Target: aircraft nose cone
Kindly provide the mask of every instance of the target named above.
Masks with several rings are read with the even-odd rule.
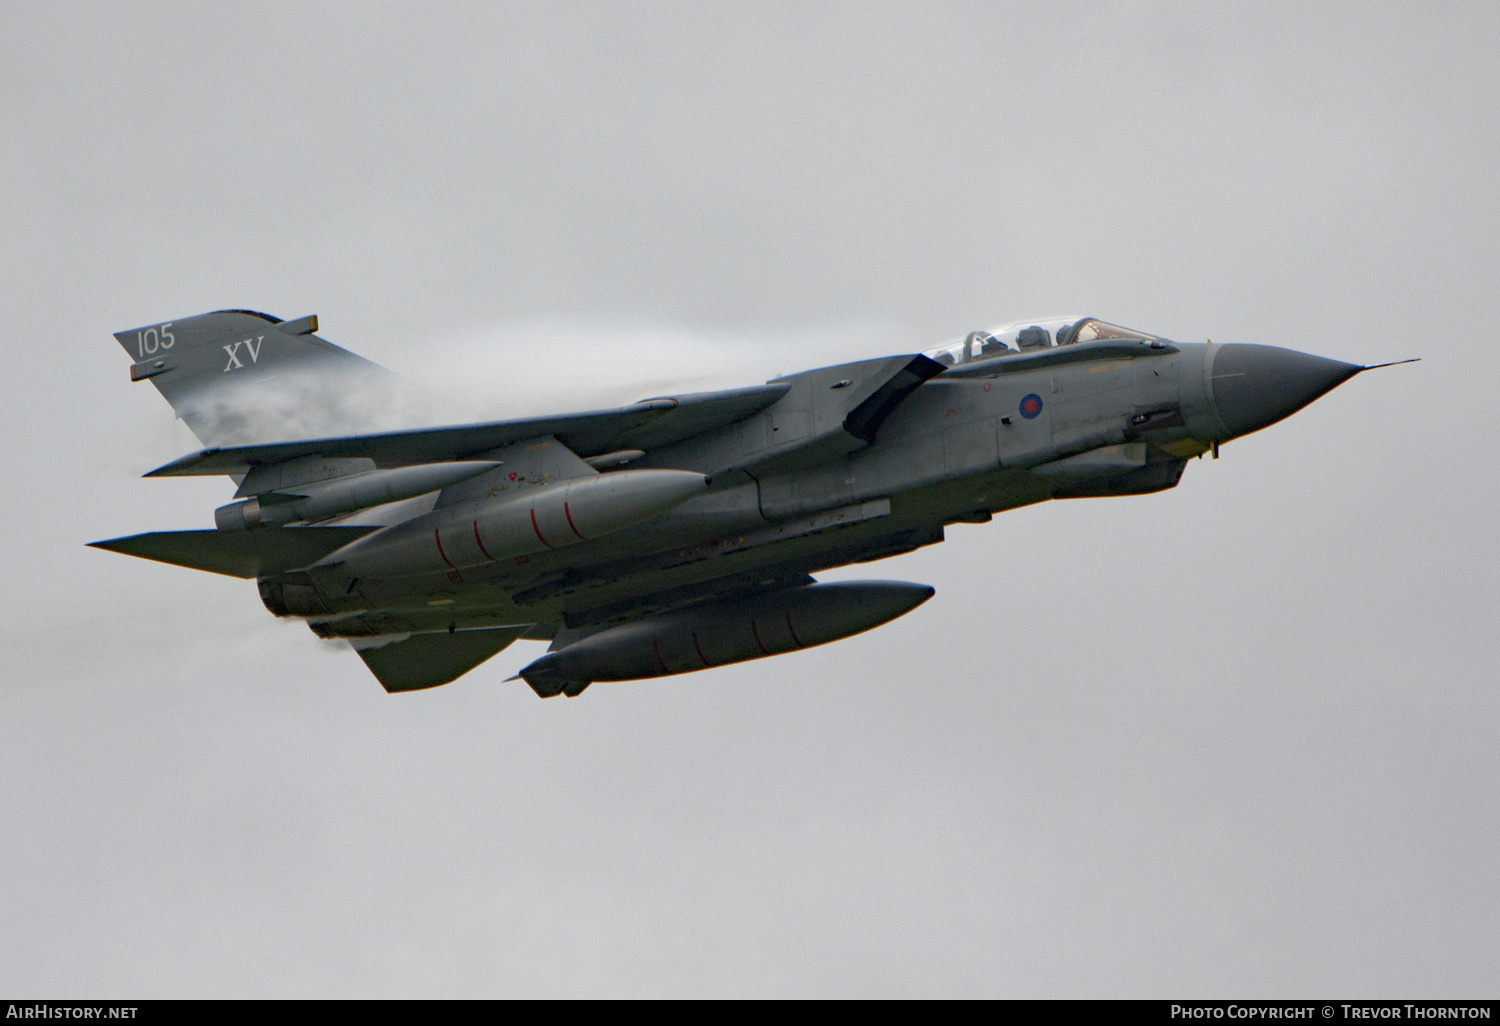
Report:
[[[1232,439],[1268,426],[1296,412],[1358,373],[1363,367],[1279,347],[1247,344],[1227,344],[1218,350],[1212,366],[1211,383],[1215,406]]]

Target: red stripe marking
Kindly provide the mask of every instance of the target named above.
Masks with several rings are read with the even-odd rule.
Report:
[[[483,544],[477,526],[477,519],[473,523],[473,529],[476,542],[480,550],[487,559],[494,560],[494,557],[488,553]]]
[[[787,627],[794,643],[799,649],[805,647],[798,637],[792,624],[789,612],[785,617]]]
[[[756,643],[762,653],[767,656],[771,654],[766,648],[759,635],[756,622],[753,618],[751,622],[752,632]]]
[[[578,530],[572,521],[569,507],[569,503],[565,501],[564,505],[565,515],[570,528],[577,537],[581,540],[588,540]]]
[[[446,555],[440,540],[439,529],[435,527],[434,532],[434,536],[439,553],[444,562],[452,568],[457,569],[451,562]]]
[[[696,631],[692,631],[692,636],[694,647],[700,659],[703,663],[704,667],[708,667],[711,665],[702,651]]]
[[[669,671],[662,657],[660,650],[660,641],[653,639],[653,649],[656,660],[660,669],[663,674],[669,674]]]
[[[530,518],[535,533],[544,546],[550,549],[552,547],[545,539],[539,529],[534,507],[530,511]]]

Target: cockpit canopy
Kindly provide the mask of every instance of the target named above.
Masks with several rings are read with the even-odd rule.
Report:
[[[1139,342],[1157,341],[1156,336],[1115,325],[1090,317],[1079,317],[1008,323],[983,331],[972,332],[964,340],[926,351],[924,355],[949,366],[1065,345],[1102,340],[1117,340]]]

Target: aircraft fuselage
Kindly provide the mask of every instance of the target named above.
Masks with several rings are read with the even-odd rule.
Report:
[[[552,480],[515,483],[514,457],[501,467],[462,486],[476,498],[431,512],[417,543],[432,549],[429,572],[381,575],[378,564],[356,574],[334,554],[328,564],[294,576],[294,602],[275,598],[282,610],[307,616],[322,637],[347,637],[516,623],[558,623],[574,628],[621,621],[714,595],[783,587],[821,569],[885,557],[942,540],[945,524],[988,520],[995,513],[1052,498],[1142,494],[1175,486],[1187,462],[1306,396],[1278,399],[1276,374],[1260,368],[1261,383],[1244,382],[1237,351],[1269,348],[1157,343],[1135,346],[1060,347],[957,366],[920,385],[893,410],[867,443],[843,428],[856,383],[887,371],[889,361],[875,360],[822,368],[778,380],[791,386],[779,402],[747,419],[654,451],[628,467],[698,472],[710,480],[704,492],[640,526],[512,557],[454,564],[441,539],[477,536],[475,511],[496,500],[494,480],[520,490],[545,488]],[[1269,396],[1232,430],[1215,404],[1215,366],[1232,362],[1236,390],[1252,385]],[[1357,368],[1302,356],[1319,375],[1288,387],[1322,391]]]

